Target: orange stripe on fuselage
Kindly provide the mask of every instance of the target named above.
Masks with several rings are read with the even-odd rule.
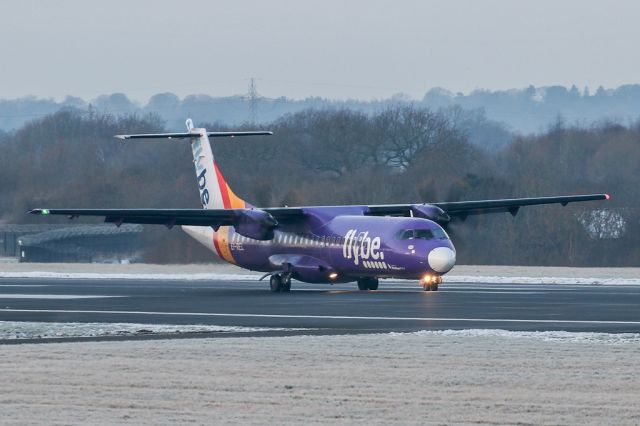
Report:
[[[237,208],[246,208],[246,203],[235,194],[230,188],[214,160],[214,167],[224,208],[226,209]],[[231,253],[229,238],[230,226],[223,226],[218,229],[218,231],[214,232],[214,246],[219,256],[226,261],[235,264],[236,262]]]
[[[222,254],[219,246],[218,237],[217,231],[214,231],[213,235],[213,239],[214,247],[218,256],[221,258],[222,258]]]
[[[229,236],[230,226],[221,226],[214,234],[214,244],[219,256],[226,261],[230,263],[236,263],[236,262],[231,253],[229,241]]]

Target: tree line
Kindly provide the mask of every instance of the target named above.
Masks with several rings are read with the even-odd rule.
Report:
[[[589,126],[568,125],[559,119],[547,131],[517,139],[499,148],[487,149],[470,142],[467,111],[456,108],[434,110],[417,105],[392,105],[372,115],[353,109],[307,109],[261,125],[222,126],[218,123],[195,123],[213,130],[246,130],[255,126],[274,131],[274,136],[212,140],[215,157],[234,192],[257,206],[406,203],[610,192],[613,200],[573,205],[523,208],[514,219],[508,214],[483,215],[452,224],[448,229],[457,248],[460,264],[580,265],[585,266],[638,266],[640,262],[640,191],[636,190],[640,160],[640,125],[605,123]],[[62,111],[30,122],[18,130],[0,137],[0,220],[11,223],[24,223],[44,220],[24,213],[32,207],[161,208],[199,208],[189,144],[182,141],[118,141],[113,134],[169,131],[158,115],[136,115],[82,114],[72,111]],[[212,256],[178,230],[147,226],[145,260],[152,262],[194,262],[211,260]],[[50,218],[46,221],[67,221],[61,218]]]
[[[385,99],[363,100],[335,100],[318,97],[295,99],[284,97],[271,98],[259,96],[253,98],[243,95],[221,97],[197,94],[181,97],[169,92],[155,94],[146,102],[135,102],[122,93],[105,94],[89,100],[69,95],[61,101],[32,97],[13,99],[0,99],[0,129],[6,131],[18,129],[29,120],[65,109],[71,109],[88,114],[158,114],[170,128],[181,126],[185,116],[208,117],[229,125],[238,125],[251,119],[250,108],[252,103],[259,121],[266,122],[276,121],[284,115],[308,109],[352,109],[372,115],[393,106],[414,104],[420,107],[435,109],[460,107],[469,113],[468,120],[473,130],[469,135],[469,142],[483,146],[490,143],[498,147],[512,139],[512,133],[527,134],[543,131],[560,116],[567,122],[584,124],[605,120],[614,120],[625,123],[640,116],[640,84],[628,84],[613,88],[583,88],[558,86],[533,86],[495,91],[479,89],[466,94],[453,92],[442,88],[429,89],[421,99],[413,100],[408,96],[400,93]]]

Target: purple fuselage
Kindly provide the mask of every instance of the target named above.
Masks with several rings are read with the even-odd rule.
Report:
[[[233,227],[229,227],[223,239],[217,244],[227,244],[234,263],[244,268],[266,272],[282,271],[291,273],[294,278],[307,282],[346,282],[365,277],[419,279],[426,274],[439,275],[447,273],[455,264],[455,248],[444,230],[436,223],[430,220],[412,217],[389,217],[365,216],[357,205],[348,208],[332,207],[310,207],[304,209],[305,219],[279,225],[272,239],[261,241],[242,236]]]

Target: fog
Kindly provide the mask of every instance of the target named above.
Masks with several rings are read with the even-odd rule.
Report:
[[[637,22],[640,4],[632,1],[465,1],[303,1],[144,1],[128,2],[119,0],[101,3],[77,1],[51,2],[3,2],[0,8],[0,56],[3,61],[0,82],[0,99],[30,96],[63,98],[66,94],[88,98],[119,91],[137,100],[145,100],[154,93],[169,91],[182,95],[197,93],[222,96],[245,93],[249,77],[255,77],[264,96],[302,98],[312,95],[336,99],[373,99],[403,92],[418,99],[434,86],[467,93],[477,88],[494,89],[548,85],[611,87],[636,82],[640,56],[633,54],[640,32]]]

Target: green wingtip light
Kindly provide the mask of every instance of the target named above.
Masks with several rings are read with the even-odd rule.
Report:
[[[42,215],[49,215],[49,213],[50,213],[48,209],[43,209],[41,212]]]

